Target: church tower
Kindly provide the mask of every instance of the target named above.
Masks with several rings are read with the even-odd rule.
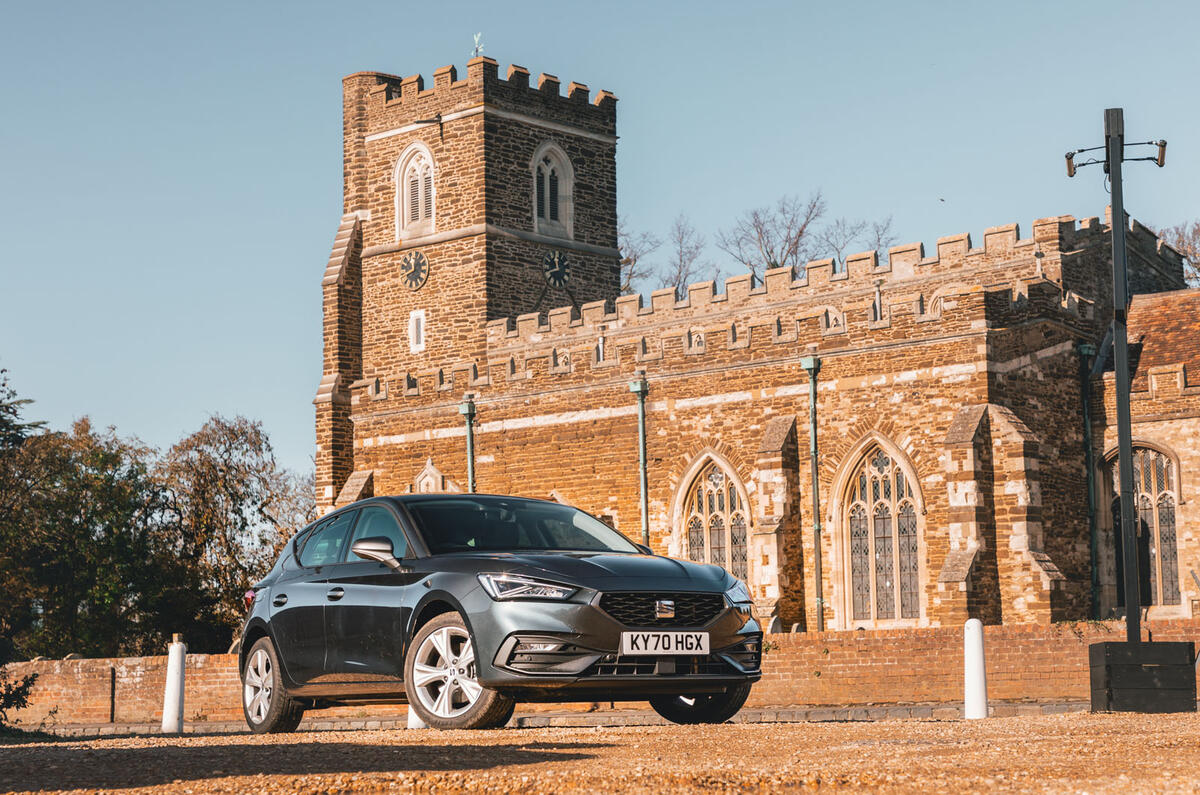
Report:
[[[468,62],[466,78],[460,80],[453,65],[435,71],[430,89],[419,74],[404,78],[373,72],[356,73],[343,79],[344,167],[344,213],[323,282],[324,367],[317,398],[317,504],[330,507],[342,492],[364,495],[370,484],[346,484],[352,472],[355,420],[393,390],[403,391],[415,376],[486,355],[488,321],[617,297],[620,281],[616,226],[616,97],[604,90],[591,99],[586,85],[571,82],[562,93],[558,78],[543,73],[531,87],[529,71],[513,65],[502,80],[495,60],[479,56]]]

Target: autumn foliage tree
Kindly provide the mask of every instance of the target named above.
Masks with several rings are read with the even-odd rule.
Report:
[[[238,417],[229,419],[214,415],[197,431],[170,448],[157,469],[168,495],[169,523],[173,528],[180,557],[188,565],[193,581],[213,598],[214,616],[222,625],[235,626],[243,614],[242,596],[252,583],[269,569],[282,542],[316,515],[311,490],[291,473],[279,467],[261,423]]]
[[[310,482],[278,466],[261,424],[244,419],[214,417],[163,455],[136,440],[120,437],[113,428],[97,429],[86,418],[76,421],[68,432],[48,432],[20,419],[23,406],[0,373],[0,576],[6,598],[0,601],[0,656],[108,656],[159,653],[172,632],[183,632],[194,651],[225,651],[241,618],[241,599],[247,585],[266,572],[284,540],[315,515]]]

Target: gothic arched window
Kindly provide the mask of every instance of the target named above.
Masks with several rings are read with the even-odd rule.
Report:
[[[398,164],[396,205],[397,217],[397,237],[402,233],[410,235],[431,233],[434,229],[435,208],[434,167],[431,155],[423,145],[415,144],[404,153]]]
[[[1140,577],[1140,597],[1143,605],[1180,605],[1181,597],[1178,569],[1176,521],[1176,476],[1173,459],[1160,451],[1145,447],[1134,447],[1133,452],[1134,497]],[[1115,559],[1116,598],[1118,606],[1125,605],[1119,473],[1118,458],[1114,457],[1108,462],[1112,497],[1110,503]]]
[[[698,472],[689,489],[685,503],[686,552],[689,560],[720,565],[740,579],[746,580],[748,572],[747,536],[748,532],[747,510],[734,477],[715,461],[711,461]]]
[[[534,213],[534,224],[536,232],[559,237],[572,237],[573,215],[573,170],[565,154],[555,144],[547,143],[540,146],[532,164]]]
[[[912,483],[897,462],[876,445],[869,449],[850,479],[844,520],[848,541],[850,610],[853,621],[916,619],[920,617],[920,575],[918,537],[918,520]]]

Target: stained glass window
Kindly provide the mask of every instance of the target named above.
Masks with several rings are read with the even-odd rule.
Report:
[[[920,571],[919,528],[912,483],[897,462],[876,446],[867,452],[858,469],[851,478],[845,518],[849,536],[850,569],[848,583],[853,621],[902,619],[920,618]]]
[[[686,555],[689,560],[715,564],[726,568],[736,577],[746,580],[748,575],[748,526],[747,507],[740,496],[735,478],[714,461],[707,464],[692,482],[688,496],[683,503],[689,512],[685,521],[687,546]]]
[[[1133,483],[1137,508],[1135,515],[1139,562],[1140,595],[1152,605],[1179,605],[1181,600],[1178,569],[1174,461],[1164,453],[1150,448],[1138,447],[1133,450]],[[1109,462],[1112,499],[1110,504],[1112,542],[1115,553],[1115,577],[1117,589],[1117,605],[1125,605],[1121,511],[1118,458],[1114,457]]]

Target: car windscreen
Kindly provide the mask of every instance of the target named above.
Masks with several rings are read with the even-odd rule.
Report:
[[[638,553],[639,549],[622,535],[590,515],[566,505],[502,497],[465,497],[405,500],[405,502],[433,554],[481,551],[584,551]]]

